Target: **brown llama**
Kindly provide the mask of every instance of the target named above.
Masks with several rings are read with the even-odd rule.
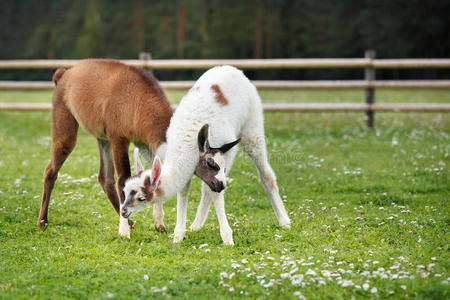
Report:
[[[102,59],[88,59],[79,61],[74,67],[68,69],[60,68],[53,74],[53,80],[56,86],[53,97],[52,128],[53,147],[51,160],[46,167],[44,175],[44,187],[39,218],[37,225],[41,230],[45,230],[48,225],[48,209],[51,193],[57,178],[58,172],[76,144],[77,134],[79,124],[87,132],[97,138],[100,157],[100,167],[98,180],[116,212],[120,214],[120,204],[124,202],[123,188],[126,180],[130,177],[130,166],[128,152],[130,142],[134,143],[146,160],[151,161],[156,152],[164,157],[165,151],[165,137],[173,112],[171,106],[156,79],[141,69],[123,64],[118,61]],[[155,228],[161,232],[165,232],[163,218],[164,214],[162,204],[155,204],[153,215],[155,219]],[[117,173],[119,194],[116,189],[115,172]],[[127,233],[120,233],[129,237],[129,228]],[[129,221],[130,226],[134,226],[133,222]]]

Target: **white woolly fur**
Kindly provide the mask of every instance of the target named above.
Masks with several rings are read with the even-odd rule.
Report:
[[[187,94],[183,97],[172,118],[167,133],[167,147],[166,158],[162,171],[162,180],[165,197],[171,197],[187,183],[195,171],[199,156],[197,141],[198,132],[204,124],[209,124],[209,140],[211,147],[217,147],[234,140],[241,136],[242,129],[249,118],[249,109],[259,112],[255,115],[262,119],[262,108],[255,88],[239,69],[229,66],[221,66],[210,69],[201,76]],[[228,101],[227,106],[215,101],[215,93],[210,87],[216,83]],[[173,188],[164,186],[164,177],[169,179],[170,183],[174,184]]]

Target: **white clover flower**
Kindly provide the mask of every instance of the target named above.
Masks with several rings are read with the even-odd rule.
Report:
[[[341,286],[344,287],[349,287],[354,286],[354,283],[350,280],[344,280],[341,282]]]
[[[293,295],[298,297],[300,299],[306,299],[304,295],[299,291],[295,291]]]
[[[301,274],[297,274],[291,277],[291,281],[292,285],[297,286],[301,284],[303,280],[304,276],[304,275]]]
[[[305,274],[306,275],[316,276],[317,274],[314,270],[310,269],[309,268]]]

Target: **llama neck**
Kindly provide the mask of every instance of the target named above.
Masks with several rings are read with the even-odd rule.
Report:
[[[160,186],[163,192],[162,202],[172,197],[178,192],[182,190],[192,177],[199,160],[199,153],[197,137],[201,126],[205,123],[199,120],[200,113],[196,112],[197,108],[190,106],[183,105],[184,98],[173,116],[167,132],[167,150],[161,172]]]
[[[163,142],[165,143],[160,144],[160,146],[158,147],[156,151],[156,155],[157,155],[164,161],[166,157],[167,147],[167,142]]]
[[[163,192],[162,199],[161,201],[165,201],[174,196],[181,190],[182,190],[189,181],[194,173],[199,159],[198,156],[198,150],[191,151],[187,150],[174,153],[174,152],[171,153],[169,148],[166,154],[166,159],[162,167],[159,187],[160,187]]]

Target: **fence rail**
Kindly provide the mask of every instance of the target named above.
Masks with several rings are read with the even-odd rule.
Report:
[[[371,128],[374,126],[374,112],[450,112],[450,104],[375,104],[375,90],[385,88],[419,88],[450,89],[450,80],[376,80],[375,71],[379,69],[428,68],[450,68],[450,59],[376,59],[375,51],[367,50],[364,58],[322,59],[254,59],[242,60],[238,59],[174,60],[152,60],[148,54],[141,55],[141,59],[133,60],[120,60],[126,64],[151,69],[206,69],[219,65],[231,65],[243,69],[261,69],[338,68],[363,68],[365,72],[365,80],[323,81],[252,81],[257,88],[284,89],[322,89],[326,88],[339,89],[365,89],[365,104],[347,103],[314,103],[308,104],[290,103],[264,104],[264,110],[270,112],[292,112],[296,111],[305,112],[365,112],[367,116],[367,126]],[[79,60],[0,60],[0,69],[54,69],[60,67],[73,67]],[[54,85],[49,81],[0,81],[0,89],[52,89]],[[0,110],[35,111],[51,111],[51,105],[46,103],[0,103]],[[188,89],[193,85],[194,81],[161,81],[161,86],[166,89]]]
[[[403,68],[450,68],[450,59],[377,59],[363,58],[301,59],[294,58],[290,59],[202,59],[190,60],[192,59],[158,60],[149,59],[141,60],[120,60],[126,64],[151,69],[207,69],[219,65],[231,65],[243,69],[277,69],[320,68],[372,68],[376,69]],[[52,69],[60,67],[72,67],[80,60],[55,60],[0,60],[0,69]]]
[[[287,81],[251,81],[258,89],[316,89],[331,88],[342,89],[365,88],[443,88],[450,88],[450,80],[403,80],[371,81],[360,80],[326,81],[316,80],[318,81],[298,81],[291,80]],[[41,89],[54,89],[54,84],[50,81],[0,81],[0,89],[22,89],[26,90]],[[193,86],[194,81],[159,81],[160,85],[165,89],[171,90],[182,89],[188,89]]]

